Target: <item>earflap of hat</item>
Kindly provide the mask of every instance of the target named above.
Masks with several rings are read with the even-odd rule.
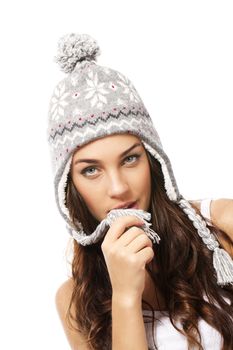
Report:
[[[171,166],[168,161],[168,158],[166,161],[164,156],[163,158],[153,147],[149,145],[146,141],[142,140],[142,142],[146,149],[155,159],[159,161],[161,165],[165,183],[164,183],[167,195],[171,201],[177,201],[180,197],[179,191],[172,171]]]
[[[71,221],[68,209],[65,204],[65,198],[66,194],[65,191],[67,184],[68,176],[71,166],[72,159],[72,155],[71,155],[67,162],[61,177],[59,182],[58,185],[58,198],[59,206],[63,214]]]
[[[73,236],[74,231],[75,232],[80,234],[83,235],[83,227],[81,222],[77,220],[76,219],[75,225],[77,225],[78,229],[74,227],[74,223],[72,221],[70,216],[69,211],[65,203],[66,197],[66,191],[68,176],[69,172],[70,172],[73,155],[74,154],[71,154],[67,161],[61,176],[57,187],[55,186],[55,193],[58,206],[60,212],[62,216],[65,220],[67,224],[66,227],[70,235]]]

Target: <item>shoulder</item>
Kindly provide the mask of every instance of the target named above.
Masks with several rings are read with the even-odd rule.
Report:
[[[219,199],[211,200],[210,205],[210,214],[212,223],[222,230],[226,232],[233,241],[233,199],[221,198]],[[190,201],[190,204],[200,211],[201,207],[201,200],[197,200],[199,201]]]
[[[212,220],[215,225],[221,230],[224,232],[219,234],[220,242],[230,255],[233,259],[233,200],[231,199],[223,199],[225,198],[214,201],[212,204]],[[224,234],[222,234],[225,233],[225,237]]]
[[[230,229],[232,235],[231,238],[233,241],[233,199],[230,199],[223,198],[212,201],[211,208],[211,212],[213,223],[214,221],[218,227],[218,224],[225,224],[225,228],[228,227],[228,231]]]
[[[73,290],[73,283],[72,279],[68,279],[60,285],[56,292],[55,296],[55,300],[56,308],[63,326],[66,332],[67,325],[68,327],[67,320],[67,314],[69,307]]]
[[[79,332],[72,329],[68,323],[67,318],[67,314],[71,299],[74,286],[73,279],[69,277],[69,279],[62,283],[57,290],[55,294],[55,302],[57,311],[67,338],[72,350],[90,350],[86,343],[84,336]],[[74,308],[75,307],[71,306],[71,312],[74,317]],[[77,328],[77,326],[72,320],[71,325]]]
[[[73,290],[73,280],[70,278],[61,284],[57,290],[55,296],[55,301],[57,310],[61,320],[63,323],[65,320],[65,319],[69,306],[70,303]]]
[[[60,310],[61,306],[64,306],[64,302],[70,300],[73,290],[73,279],[69,278],[69,279],[62,283],[57,290],[55,295],[56,307],[57,305]]]

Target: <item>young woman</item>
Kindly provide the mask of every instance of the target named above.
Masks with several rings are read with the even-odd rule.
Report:
[[[48,133],[55,179],[55,194],[59,210],[66,222],[68,231],[73,238],[72,276],[56,292],[56,305],[71,347],[76,350],[101,349],[125,350],[164,349],[220,349],[229,350],[233,348],[233,264],[232,260],[233,234],[233,201],[224,199],[211,202],[211,221],[204,217],[200,201],[188,202],[179,192],[170,163],[149,115],[135,88],[127,78],[117,71],[97,65],[94,61],[99,52],[99,48],[95,40],[86,35],[68,34],[59,40],[57,61],[68,75],[56,87],[50,103]],[[146,223],[150,219],[150,230]]]

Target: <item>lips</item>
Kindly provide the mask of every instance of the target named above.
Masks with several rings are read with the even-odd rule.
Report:
[[[137,201],[129,201],[131,202],[126,202],[116,206],[108,211],[109,212],[110,210],[117,209],[121,209],[126,208],[124,209],[128,208],[126,209],[133,208],[138,208],[138,206]]]
[[[137,202],[136,201],[132,203],[126,208],[136,208],[137,206]]]

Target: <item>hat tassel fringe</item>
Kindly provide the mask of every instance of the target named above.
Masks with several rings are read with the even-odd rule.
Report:
[[[223,285],[229,284],[233,285],[233,261],[227,252],[223,249],[217,247],[217,248],[214,249],[213,256],[213,265],[216,271],[217,275],[217,284],[225,286]]]

